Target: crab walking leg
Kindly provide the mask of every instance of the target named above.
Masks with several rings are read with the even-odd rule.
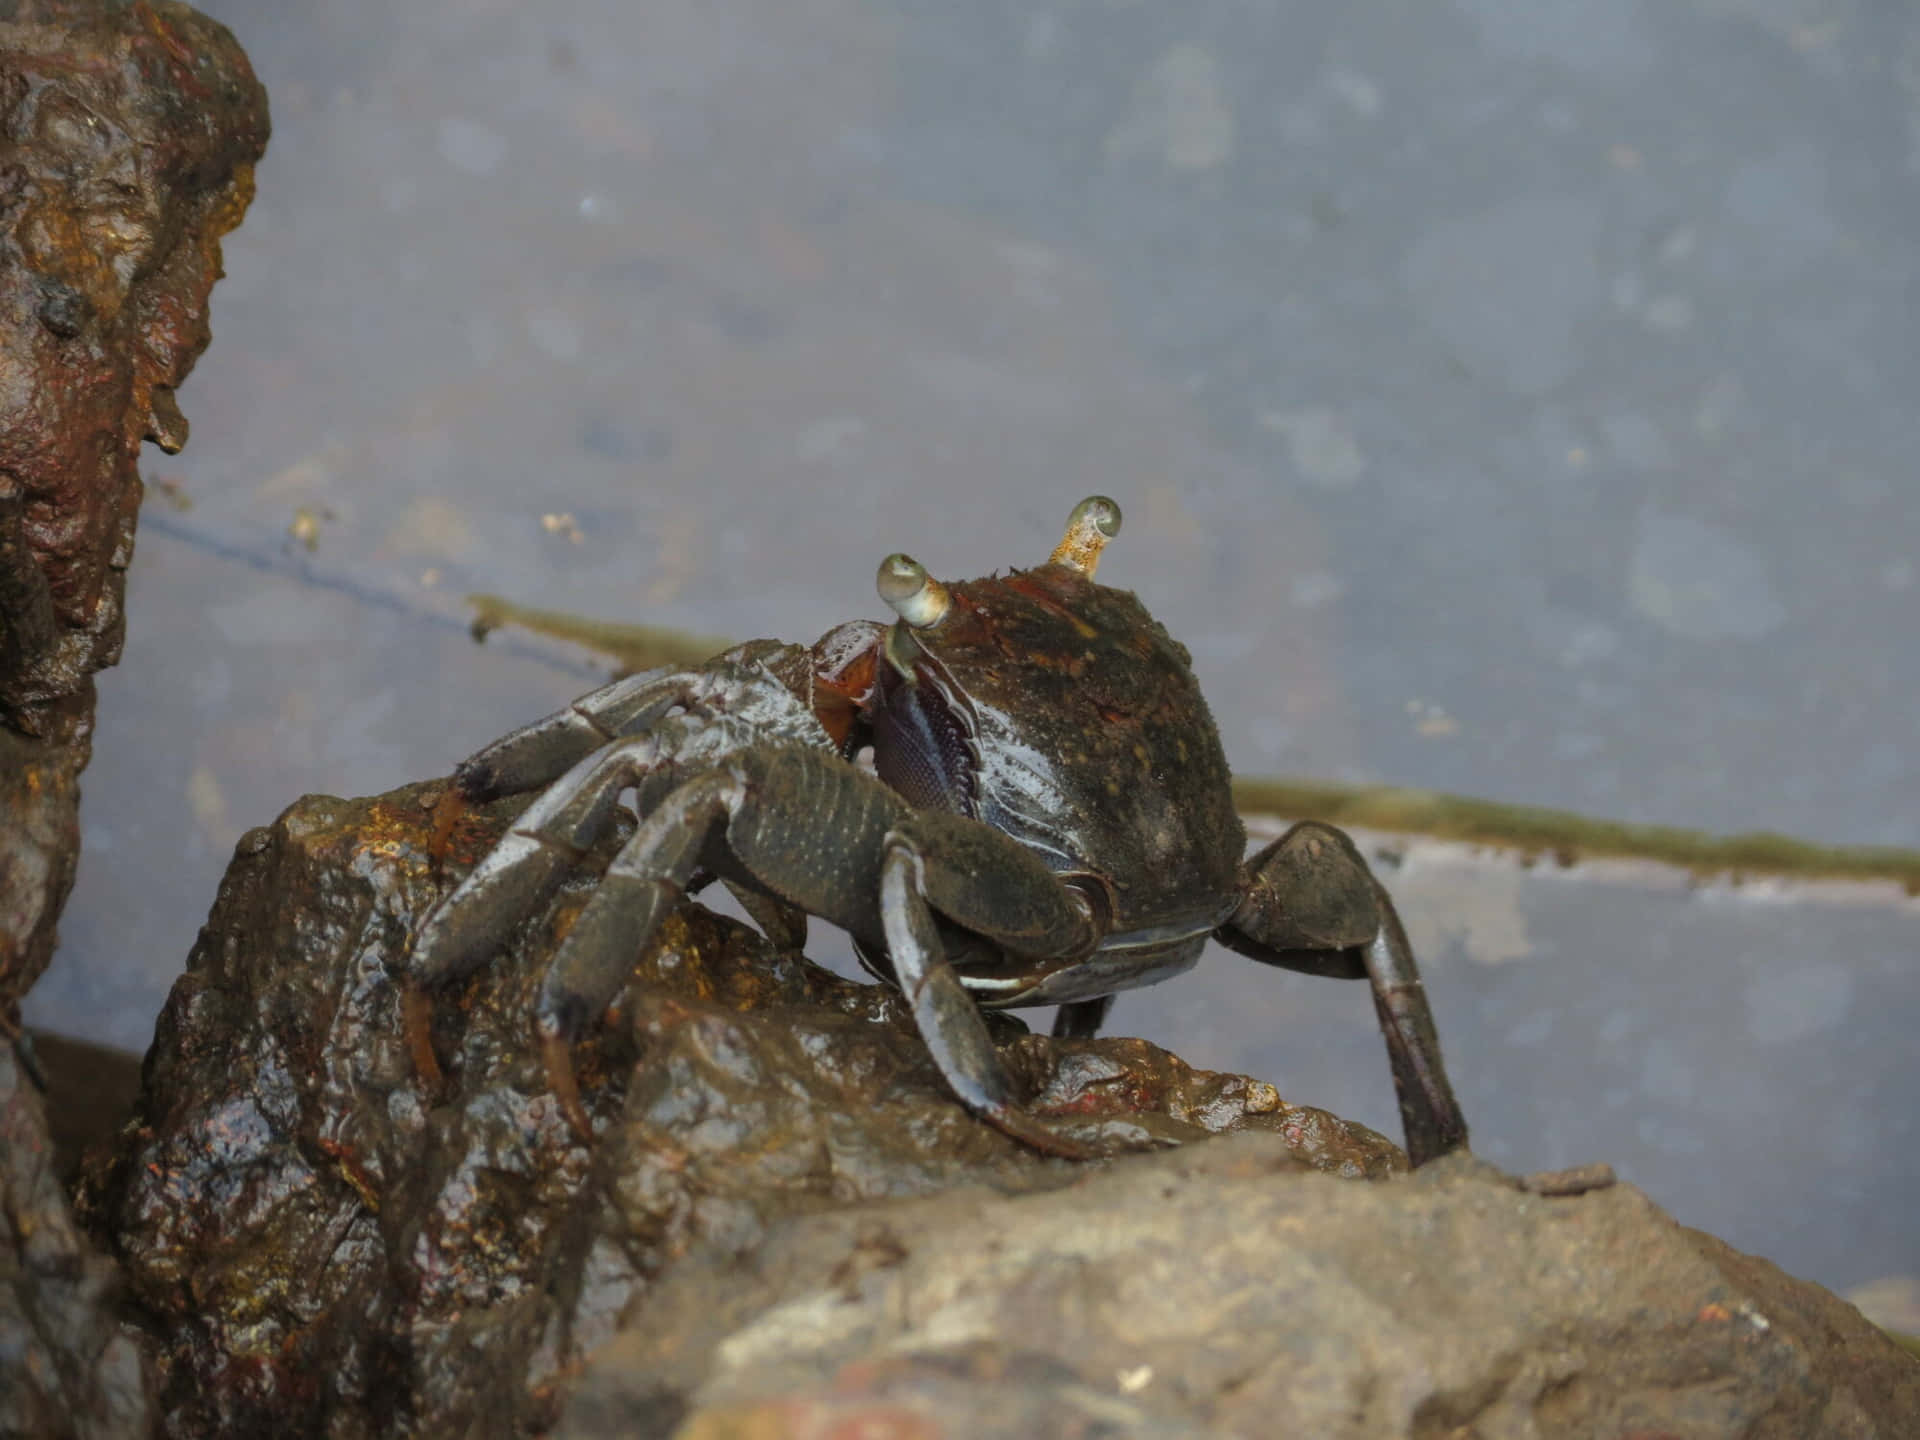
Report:
[[[894,973],[936,1066],[962,1104],[1000,1130],[1042,1152],[1075,1159],[1091,1158],[1097,1152],[1054,1133],[1021,1110],[979,1010],[946,958],[934,918],[935,908],[966,928],[1027,955],[1071,954],[1092,947],[1098,938],[1087,915],[1031,852],[977,822],[939,813],[920,812],[888,836],[881,871],[881,918]]]
[[[624,844],[560,946],[540,985],[534,1025],[550,1086],[580,1138],[591,1139],[592,1128],[572,1069],[571,1048],[590,1020],[606,1009],[631,971],[632,963],[661,921],[682,898],[708,840],[745,801],[746,789],[739,776],[714,770],[675,789]]]
[[[618,679],[573,701],[569,706],[490,743],[456,767],[455,780],[462,796],[473,802],[529,791],[547,783],[592,751],[616,739],[648,732],[676,706],[707,715],[733,710],[749,713],[782,735],[804,732],[817,743],[828,743],[806,701],[780,680],[773,670],[809,662],[806,648],[762,639],[745,643],[694,669],[661,668]]]
[[[1436,1029],[1409,942],[1389,896],[1349,836],[1337,828],[1317,822],[1301,822],[1246,863],[1246,899],[1215,937],[1233,950],[1261,962],[1305,973],[1341,978],[1368,978],[1388,1049],[1409,1159],[1416,1167],[1467,1144],[1467,1125],[1446,1076]]]
[[[620,795],[656,765],[661,747],[652,736],[641,736],[597,751],[578,763],[520,816],[513,828],[428,915],[417,934],[408,962],[408,975],[416,987],[434,987],[467,974],[501,946],[512,927],[527,916],[556,887],[566,867],[579,859],[606,827]]]
[[[741,752],[683,781],[658,802],[621,850],[558,949],[543,979],[536,1006],[536,1033],[552,1087],[576,1130],[586,1139],[592,1132],[573,1074],[570,1048],[589,1022],[605,1010],[631,971],[632,964],[703,859],[725,868],[725,879],[768,892],[771,907],[799,909],[861,934],[875,933],[874,877],[884,835],[908,813],[904,802],[874,779],[832,754],[793,745]]]
[[[746,913],[767,940],[778,950],[792,952],[804,950],[808,933],[807,915],[805,911],[764,892],[756,890],[736,880],[724,880],[722,885]]]
[[[1098,1034],[1115,1000],[1115,995],[1106,995],[1087,1000],[1064,1004],[1059,1007],[1051,1032],[1053,1038],[1092,1038]]]
[[[699,677],[696,673],[658,670],[621,678],[574,701],[569,706],[488,744],[455,768],[455,782],[464,798],[476,802],[537,789],[610,741],[647,730],[674,705],[682,703]]]
[[[881,874],[881,911],[894,971],[934,1063],[964,1106],[1043,1152],[1078,1154],[1078,1147],[1065,1146],[1021,1113],[980,1012],[945,959],[931,909],[925,900],[923,859],[906,841],[890,841]]]
[[[1444,1067],[1437,1029],[1406,933],[1391,899],[1379,881],[1368,874],[1382,918],[1377,933],[1365,948],[1364,956],[1378,1018],[1386,1040],[1410,1164],[1416,1167],[1468,1144],[1468,1127]]]
[[[542,983],[536,1009],[536,1032],[555,1094],[582,1137],[591,1133],[572,1070],[570,1047],[591,1020],[605,1010],[631,972],[632,964],[701,864],[717,866],[786,903],[871,940],[885,938],[900,983],[940,1072],[963,1103],[1002,1130],[1051,1154],[1083,1156],[1089,1151],[1052,1134],[1019,1110],[976,1006],[945,959],[934,911],[1019,955],[1071,955],[1091,950],[1098,937],[1085,911],[1033,853],[981,822],[945,813],[911,811],[898,795],[838,757],[797,745],[743,751],[681,783],[661,800],[626,843],[563,941]]]

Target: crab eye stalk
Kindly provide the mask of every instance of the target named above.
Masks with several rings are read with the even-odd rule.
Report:
[[[1109,497],[1095,495],[1083,500],[1071,511],[1063,538],[1049,558],[1049,563],[1068,567],[1090,579],[1094,578],[1101,554],[1107,542],[1118,534],[1121,526],[1121,508]]]
[[[923,566],[905,554],[895,553],[882,561],[877,574],[877,587],[880,597],[913,629],[929,629],[939,624],[945,617],[951,605],[951,594],[942,583],[930,576]]]

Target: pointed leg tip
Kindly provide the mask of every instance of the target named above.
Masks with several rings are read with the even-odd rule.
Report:
[[[565,1035],[540,1025],[537,1031],[537,1040],[549,1088],[578,1139],[584,1144],[591,1145],[595,1139],[591,1119],[583,1103],[573,1065],[571,1040]]]
[[[989,1125],[1043,1155],[1083,1163],[1105,1158],[1105,1151],[1058,1133],[1023,1109],[1012,1105],[982,1107],[974,1112]]]
[[[437,1100],[446,1090],[446,1078],[435,1053],[432,1037],[433,1003],[430,993],[417,986],[408,986],[402,997],[402,1018],[405,1035],[417,1079],[430,1100]]]
[[[1456,1113],[1449,1117],[1423,1120],[1418,1126],[1407,1124],[1406,1147],[1410,1169],[1418,1169],[1450,1154],[1470,1151],[1469,1134],[1463,1118]]]

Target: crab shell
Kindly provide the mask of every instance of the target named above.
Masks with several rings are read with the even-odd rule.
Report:
[[[1039,568],[953,584],[936,624],[916,627],[903,618],[888,630],[867,715],[878,776],[916,807],[944,809],[978,818],[1028,847],[1086,898],[1104,936],[1098,951],[1113,963],[1083,967],[1069,993],[1057,983],[1000,998],[998,1003],[1036,1004],[1145,984],[1192,963],[1204,938],[1235,909],[1245,833],[1232,801],[1227,761],[1186,652],[1129,592],[1101,585],[1070,563],[1053,562]]]

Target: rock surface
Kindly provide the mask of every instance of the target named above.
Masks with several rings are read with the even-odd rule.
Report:
[[[187,436],[173,393],[208,342],[207,297],[220,272],[219,238],[243,216],[268,132],[266,97],[237,44],[222,26],[171,0],[112,6],[80,0],[0,2],[0,209],[0,389],[7,420],[0,432],[0,1020],[8,1020],[53,953],[55,919],[71,886],[78,847],[78,776],[89,756],[95,672],[117,661],[124,631],[123,594],[142,489],[135,462],[144,439],[177,451]]]
[[[1004,1028],[1004,1052],[1051,1122],[1115,1136],[1238,1137],[1084,1168],[1034,1156],[951,1102],[892,992],[842,981],[693,904],[670,921],[622,1005],[577,1054],[597,1139],[586,1148],[567,1127],[532,1055],[527,1017],[540,967],[621,836],[613,835],[491,965],[439,998],[434,1027],[448,1090],[427,1094],[407,1053],[393,970],[421,913],[484,852],[523,802],[469,810],[432,783],[357,802],[310,796],[242,841],[200,942],[162,1017],[139,1111],[115,1159],[88,1182],[85,1213],[114,1242],[159,1360],[163,1430],[179,1437],[267,1433],[523,1435],[1050,1435],[1901,1436],[1920,1418],[1920,1367],[1840,1300],[1680,1226],[1626,1185],[1547,1199],[1463,1156],[1408,1178],[1391,1144],[1323,1113],[1288,1106],[1258,1081],[1198,1073],[1138,1040],[1058,1042]]]
[[[1543,1199],[1465,1156],[1380,1185],[1343,1183],[1303,1168],[1269,1137],[1247,1135],[1090,1171],[1071,1187],[1015,1197],[968,1189],[921,1200],[865,1205],[781,1224],[750,1260],[704,1255],[677,1265],[587,1369],[557,1433],[570,1438],[677,1433],[686,1437],[857,1434],[933,1436],[1070,1434],[1372,1437],[1851,1437],[1911,1435],[1920,1421],[1920,1369],[1841,1300],[1675,1223],[1630,1185]]]
[[[551,1424],[570,1374],[675,1263],[691,1255],[746,1259],[779,1222],[855,1203],[977,1186],[1012,1193],[1079,1183],[1084,1170],[1036,1155],[971,1117],[950,1099],[894,992],[844,981],[695,906],[686,906],[639,965],[624,1017],[599,1026],[576,1058],[598,1135],[589,1150],[566,1124],[532,1053],[529,1017],[541,964],[620,837],[509,938],[506,954],[438,999],[435,1032],[449,1092],[425,1094],[403,1038],[401,996],[391,976],[424,909],[489,847],[524,801],[467,811],[436,783],[357,802],[310,796],[241,842],[206,928],[159,1021],[139,1109],[110,1168],[90,1181],[85,1209],[116,1247],[159,1355],[165,1430],[181,1437],[324,1429],[329,1435],[520,1434]],[[1199,1073],[1139,1040],[1054,1042],[1005,1024],[1005,1055],[1044,1116],[1086,1138],[1187,1141],[1233,1127],[1265,1130],[1303,1165],[1353,1177],[1383,1177],[1404,1166],[1397,1148],[1368,1130],[1289,1104],[1256,1080]]]
[[[21,999],[47,966],[79,854],[78,778],[90,755],[95,672],[117,661],[124,628],[122,598],[142,489],[135,463],[144,438],[177,451],[186,429],[172,395],[207,342],[206,300],[219,271],[219,237],[239,222],[251,193],[251,169],[267,142],[266,97],[226,29],[169,0],[123,5],[43,0],[0,4],[0,442],[0,1437],[135,1437],[150,1431],[145,1359],[116,1323],[114,1266],[91,1251],[68,1211],[42,1104],[13,1047]]]

